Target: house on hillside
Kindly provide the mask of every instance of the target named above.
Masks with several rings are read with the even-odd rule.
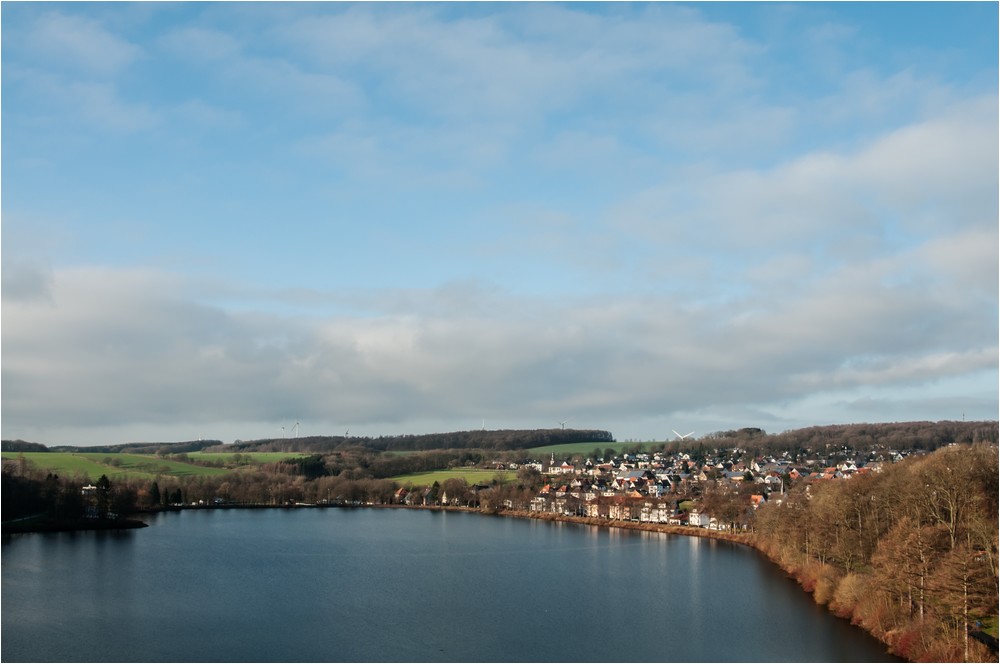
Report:
[[[764,479],[764,483],[769,492],[783,492],[784,488],[784,481],[777,473],[768,474]]]
[[[615,469],[614,465],[611,463],[602,463],[594,467],[592,475],[599,478],[608,478],[613,476]]]

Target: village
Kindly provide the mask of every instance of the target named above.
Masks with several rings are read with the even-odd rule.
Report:
[[[688,526],[728,531],[749,529],[755,511],[765,504],[780,504],[793,487],[803,486],[807,495],[815,482],[843,481],[881,471],[885,464],[896,463],[914,451],[878,450],[857,454],[847,448],[792,462],[790,453],[750,455],[746,449],[736,448],[697,457],[685,452],[662,452],[623,454],[609,459],[597,458],[557,460],[553,453],[546,461],[530,460],[520,463],[495,464],[494,469],[536,473],[541,487],[530,497],[505,492],[493,484],[475,484],[436,493],[432,488],[416,489],[398,488],[393,502],[416,506],[442,505],[476,507],[486,510],[520,510],[542,514]]]

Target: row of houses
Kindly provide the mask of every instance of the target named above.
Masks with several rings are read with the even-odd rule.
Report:
[[[713,516],[700,509],[681,510],[679,500],[658,500],[636,495],[593,496],[589,498],[572,495],[540,494],[531,501],[530,510],[534,512],[622,521],[679,525],[687,525],[717,530],[732,530],[735,524],[721,522]],[[752,511],[761,505],[767,499],[762,495],[753,495],[747,509]]]
[[[393,493],[393,503],[414,506],[448,505],[459,506],[464,505],[468,506],[479,505],[481,495],[494,488],[490,485],[482,484],[474,484],[467,487],[466,491],[460,495],[449,495],[445,489],[437,493],[434,487],[424,487],[411,490],[402,486]],[[513,509],[514,505],[505,505],[509,509]]]

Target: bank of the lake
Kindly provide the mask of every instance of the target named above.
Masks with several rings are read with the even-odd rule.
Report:
[[[2,523],[2,534],[46,533],[92,531],[126,530],[148,527],[147,523],[138,519],[103,519],[93,518],[71,519],[55,519],[42,516],[18,519]]]

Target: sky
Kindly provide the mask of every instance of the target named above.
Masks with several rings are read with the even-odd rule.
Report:
[[[998,419],[998,144],[998,5],[994,3],[96,3],[4,2],[0,8],[2,82],[2,263],[2,438],[85,446],[139,441],[242,440],[297,435],[396,435],[479,429],[583,428],[608,430],[619,440],[659,440],[752,426],[773,432],[829,423]]]

